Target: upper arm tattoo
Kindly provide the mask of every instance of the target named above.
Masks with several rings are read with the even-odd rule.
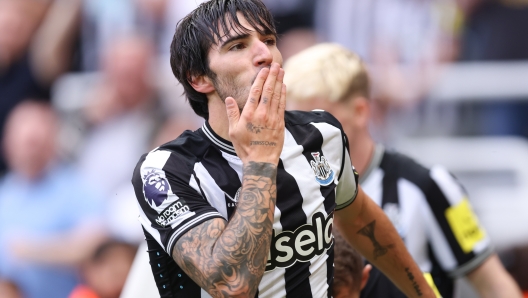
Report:
[[[244,166],[244,172],[241,191],[236,209],[228,223],[218,218],[207,221],[192,229],[178,240],[173,251],[173,257],[179,266],[201,287],[209,292],[213,297],[254,296],[264,272],[270,247],[273,219],[276,197],[276,164],[250,162]]]

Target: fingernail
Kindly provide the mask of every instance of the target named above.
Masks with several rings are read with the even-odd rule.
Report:
[[[235,105],[234,100],[229,98],[228,100],[227,98],[225,102],[226,106],[226,107],[230,108],[234,106]]]

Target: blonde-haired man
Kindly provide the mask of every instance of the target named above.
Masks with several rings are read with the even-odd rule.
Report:
[[[336,44],[318,44],[293,56],[285,63],[285,82],[288,86],[288,101],[294,108],[307,110],[322,109],[334,115],[342,124],[349,141],[351,158],[360,176],[360,183],[367,194],[384,209],[403,239],[410,253],[429,279],[433,279],[442,297],[452,297],[454,292],[454,278],[466,276],[482,297],[522,297],[517,286],[505,270],[490,245],[490,241],[471,210],[466,194],[460,184],[441,165],[427,169],[406,156],[387,150],[380,144],[376,144],[369,133],[368,127],[370,112],[368,73],[359,56]],[[405,297],[379,272],[374,269],[361,297]],[[461,224],[462,217],[467,220],[465,225]]]

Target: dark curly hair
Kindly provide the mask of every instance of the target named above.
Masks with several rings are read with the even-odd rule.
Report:
[[[232,29],[239,33],[247,33],[248,29],[242,26],[237,16],[237,12],[241,13],[251,26],[261,35],[277,35],[272,15],[263,3],[259,0],[213,0],[203,3],[178,23],[170,48],[171,55],[170,60],[172,70],[175,76],[183,86],[185,95],[196,114],[206,119],[209,119],[208,104],[206,95],[195,90],[190,83],[192,77],[205,75],[215,80],[215,74],[209,69],[208,53],[212,45],[222,39],[220,31],[228,32]]]
[[[333,291],[334,295],[343,288],[348,288],[353,289],[359,293],[361,285],[362,275],[364,265],[361,255],[345,240],[339,231],[334,225],[332,232],[334,236],[334,276]]]

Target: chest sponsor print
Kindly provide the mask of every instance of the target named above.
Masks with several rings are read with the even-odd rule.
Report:
[[[333,222],[333,213],[325,217],[322,212],[318,212],[312,215],[312,223],[301,226],[294,231],[284,231],[277,234],[275,230],[272,231],[272,237],[271,246],[266,267],[266,271],[271,271],[278,267],[285,268],[289,267],[297,261],[305,262],[310,260],[316,256],[323,254],[333,243],[333,236],[332,232]]]

